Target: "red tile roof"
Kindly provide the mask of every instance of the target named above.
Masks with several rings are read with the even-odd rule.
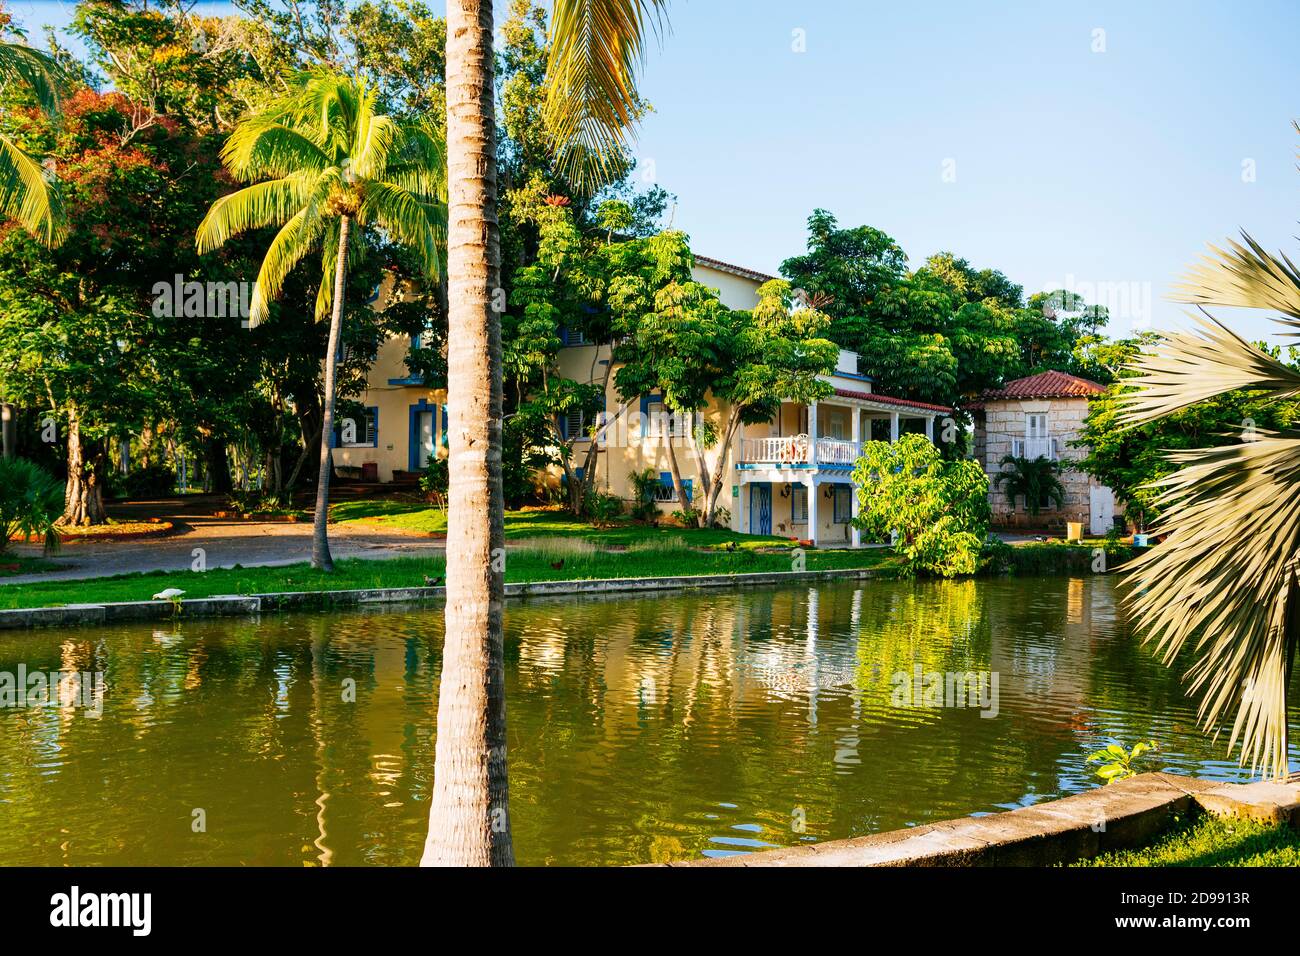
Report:
[[[1010,382],[1000,389],[987,390],[978,397],[980,402],[1014,399],[1030,399],[1084,397],[1104,393],[1106,388],[1095,382],[1059,371],[1051,370]]]
[[[872,392],[872,393],[836,388],[835,394],[842,397],[871,401],[911,408],[939,412],[951,412],[949,407],[894,397]]]

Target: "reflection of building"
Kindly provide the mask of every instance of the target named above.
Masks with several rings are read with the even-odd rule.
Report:
[[[1057,509],[1052,501],[1039,502],[1042,514],[1038,520],[1048,524],[1082,520],[1093,534],[1105,534],[1112,526],[1117,507],[1112,491],[1078,469],[1070,467],[1070,462],[1086,455],[1086,449],[1071,446],[1078,439],[1088,412],[1088,398],[1106,391],[1100,384],[1058,371],[1048,371],[1007,383],[1003,388],[985,391],[971,407],[975,420],[975,456],[991,478],[1005,469],[1001,462],[1005,456],[1028,459],[1044,458],[1064,465],[1059,479],[1064,489],[1064,507]],[[1033,522],[1023,498],[1012,505],[1004,489],[990,485],[990,502],[996,522],[1009,525]]]

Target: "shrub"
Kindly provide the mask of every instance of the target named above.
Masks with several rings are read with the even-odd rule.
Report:
[[[169,496],[173,494],[176,488],[176,473],[172,468],[164,464],[156,463],[130,471],[126,476],[118,473],[109,476],[109,491],[115,498],[153,498]]]
[[[588,513],[594,525],[598,527],[607,527],[612,524],[617,517],[623,513],[624,507],[624,501],[616,495],[605,493],[597,492],[590,495],[587,500]]]
[[[919,571],[944,577],[973,574],[979,570],[989,525],[988,480],[981,466],[972,459],[943,460],[938,448],[922,434],[907,434],[894,443],[866,442],[853,474],[863,506],[854,524],[877,541],[897,534],[895,549],[908,560],[903,573],[913,574]]]
[[[655,490],[660,484],[659,476],[652,467],[639,472],[631,472],[628,477],[633,489],[633,503],[630,513],[633,519],[645,522],[652,522],[657,519],[658,511],[655,499]]]
[[[445,512],[449,485],[449,468],[448,459],[435,456],[430,457],[423,472],[420,477],[419,482],[422,491],[428,496],[429,500]]]
[[[55,526],[64,509],[64,484],[29,460],[15,458],[0,458],[0,553],[8,548],[11,536],[19,535],[29,539],[40,538],[47,552],[58,549],[59,539]]]

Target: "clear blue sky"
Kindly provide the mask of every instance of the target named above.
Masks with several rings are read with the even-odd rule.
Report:
[[[1066,285],[1107,289],[1117,316],[1110,333],[1127,334],[1134,318],[1159,328],[1177,324],[1183,307],[1164,301],[1170,283],[1205,247],[1246,227],[1267,247],[1299,254],[1300,172],[1296,170],[1300,89],[1295,43],[1300,34],[1300,5],[1293,0],[1250,4],[1219,2],[883,3],[843,0],[680,0],[670,5],[672,29],[661,50],[651,50],[641,89],[657,110],[642,128],[635,150],[659,183],[679,197],[674,223],[689,232],[699,253],[770,272],[805,246],[805,218],[817,205],[829,209],[846,225],[871,224],[897,239],[916,265],[934,251],[950,249],[977,267],[998,267],[1030,292]],[[36,35],[38,22],[65,23],[69,4],[12,0],[12,10]],[[1233,327],[1253,338],[1272,332],[1267,321],[1230,316]],[[1245,161],[1254,161],[1254,182],[1242,181]],[[805,52],[794,51],[801,29]]]

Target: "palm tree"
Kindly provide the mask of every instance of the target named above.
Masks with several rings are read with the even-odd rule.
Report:
[[[1267,432],[1243,421],[1243,431],[1218,447],[1170,452],[1169,459],[1181,469],[1159,481],[1161,515],[1153,532],[1166,540],[1127,567],[1126,600],[1147,640],[1153,641],[1168,665],[1187,647],[1194,659],[1186,675],[1192,690],[1200,695],[1199,715],[1205,730],[1217,733],[1235,708],[1228,751],[1240,744],[1241,763],[1249,756],[1253,770],[1282,777],[1288,770],[1288,690],[1300,632],[1300,431]],[[1170,334],[1133,363],[1135,389],[1121,396],[1124,424],[1137,426],[1226,392],[1248,387],[1280,401],[1300,395],[1300,373],[1234,334],[1205,311],[1207,305],[1275,310],[1292,335],[1300,328],[1300,272],[1288,257],[1271,255],[1243,231],[1244,244],[1230,241],[1228,250],[1215,248],[1190,269],[1174,298],[1200,307],[1196,331]]]
[[[1038,517],[1044,500],[1050,500],[1059,508],[1064,507],[1065,491],[1058,477],[1062,470],[1059,462],[1040,456],[1035,459],[1006,455],[999,461],[1004,470],[994,476],[993,485],[999,488],[1004,486],[1009,503],[1014,508],[1018,497],[1024,497],[1028,514]]]
[[[448,0],[446,61],[448,173],[448,285],[449,501],[444,651],[439,693],[434,784],[422,865],[511,865],[514,859],[508,805],[502,623],[504,555],[504,502],[501,478],[502,369],[499,314],[492,306],[499,293],[499,247],[496,217],[493,27],[492,0]],[[661,7],[663,0],[555,0],[553,7],[547,116],[556,144],[590,184],[639,111],[633,75],[643,46],[648,13]]]
[[[287,93],[265,109],[238,124],[221,151],[223,162],[236,179],[254,184],[216,200],[199,226],[195,245],[201,254],[215,249],[240,232],[270,226],[280,227],[263,258],[252,297],[249,320],[253,327],[265,319],[289,272],[306,257],[320,249],[321,280],[316,305],[316,319],[330,318],[324,377],[324,394],[312,557],[313,568],[333,570],[326,529],[336,382],[346,272],[353,229],[377,226],[392,240],[415,249],[430,277],[440,273],[439,254],[446,230],[442,144],[437,134],[424,124],[405,124],[376,112],[376,91],[366,80],[321,70],[300,74]]]
[[[40,161],[5,136],[0,135],[0,218],[16,220],[48,248],[61,244],[66,232],[61,199]],[[20,43],[0,42],[0,84],[18,82],[30,88],[42,108],[51,113],[58,109],[58,86],[64,74],[52,57]]]

